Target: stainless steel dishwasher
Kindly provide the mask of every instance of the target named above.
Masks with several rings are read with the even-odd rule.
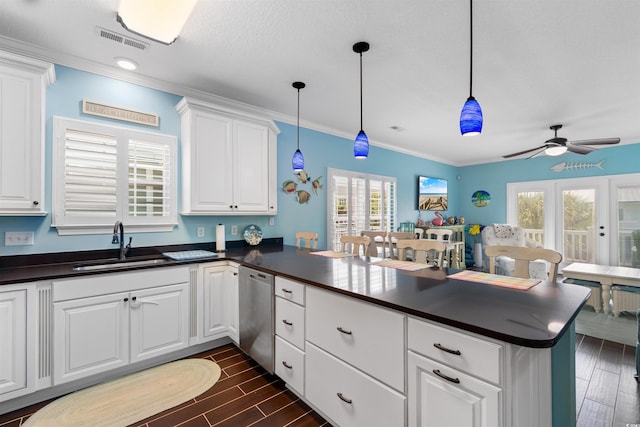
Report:
[[[239,326],[240,348],[270,373],[274,373],[274,353],[275,349],[274,336],[274,276],[248,267],[239,266]]]

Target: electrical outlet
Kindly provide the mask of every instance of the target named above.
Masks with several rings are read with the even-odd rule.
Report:
[[[231,228],[231,235],[237,235],[238,233],[238,229],[236,225],[232,225]]]
[[[5,232],[5,246],[28,245],[34,245],[34,232],[30,232]]]
[[[204,237],[205,235],[205,228],[203,227],[198,227],[197,230],[197,236],[200,237]]]
[[[269,220],[269,224],[270,226],[274,226],[275,224],[275,219],[274,217],[270,217]]]

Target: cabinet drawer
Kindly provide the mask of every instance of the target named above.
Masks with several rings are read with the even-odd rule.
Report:
[[[305,305],[305,285],[282,277],[276,276],[275,281],[275,294],[287,300],[294,302],[303,306]]]
[[[399,313],[330,292],[309,286],[307,290],[306,323],[306,339],[341,359],[400,391],[404,391],[404,363],[405,359],[404,322],[405,317]]]
[[[330,418],[333,423],[342,427],[353,426],[405,426],[405,397],[394,390],[382,384],[311,344],[308,343],[306,356],[305,397]]]
[[[305,353],[277,336],[275,337],[275,373],[293,389],[303,396],[304,394]]]
[[[305,311],[304,307],[292,303],[279,297],[276,297],[276,307],[275,326],[276,334],[304,351]]]
[[[504,355],[504,346],[496,343],[478,338],[455,330],[434,325],[430,323],[412,318],[408,319],[408,345],[410,349],[455,368],[497,384],[502,384],[501,366]]]

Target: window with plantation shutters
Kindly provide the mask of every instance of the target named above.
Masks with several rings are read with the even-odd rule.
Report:
[[[328,214],[327,235],[328,249],[339,250],[340,246],[340,237],[344,235],[360,235],[361,231],[369,230],[376,231],[395,231],[396,215],[396,178],[366,174],[328,168]]]
[[[53,205],[52,226],[57,228],[59,234],[87,234],[110,233],[116,220],[122,221],[128,231],[171,231],[177,223],[177,141],[174,136],[151,133],[95,123],[54,117],[53,182],[52,193]]]

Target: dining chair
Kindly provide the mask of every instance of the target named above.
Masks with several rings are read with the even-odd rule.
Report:
[[[443,258],[448,246],[443,242],[434,240],[420,239],[401,239],[396,242],[398,250],[398,256],[399,260],[406,260],[408,255],[408,249],[412,250],[411,260],[414,262],[442,267],[443,265]]]
[[[346,249],[351,246],[351,253],[358,255],[360,255],[360,250],[362,247],[362,254],[367,256],[368,252],[370,243],[370,238],[367,236],[340,236],[340,252],[350,252]]]
[[[512,276],[524,278],[530,278],[529,262],[537,260],[543,260],[549,262],[548,280],[555,284],[557,280],[558,265],[562,260],[562,254],[553,250],[542,248],[533,248],[518,246],[490,246],[485,248],[485,253],[489,259],[489,273],[495,274],[495,261],[496,257],[501,256],[509,257],[515,260],[515,267]]]
[[[424,238],[425,234],[425,228],[417,227],[415,227],[414,230],[415,234],[417,239],[421,239]]]
[[[454,232],[450,229],[430,228],[425,231],[425,239],[429,239],[444,242],[447,244],[447,249],[444,258],[444,266],[460,269],[463,268],[462,263],[464,259],[464,246],[463,242],[456,242],[452,241]]]
[[[389,252],[389,257],[393,259],[398,259],[397,249],[396,242],[399,240],[407,240],[416,239],[416,234],[413,232],[389,232],[388,236]]]
[[[370,241],[370,247],[369,245],[368,255],[374,257],[379,257],[386,258],[387,235],[387,231],[362,231],[360,236],[365,236],[369,237]]]
[[[317,249],[318,234],[314,232],[297,232],[295,235],[297,248],[301,248],[303,243],[305,248],[310,249],[308,248]]]

